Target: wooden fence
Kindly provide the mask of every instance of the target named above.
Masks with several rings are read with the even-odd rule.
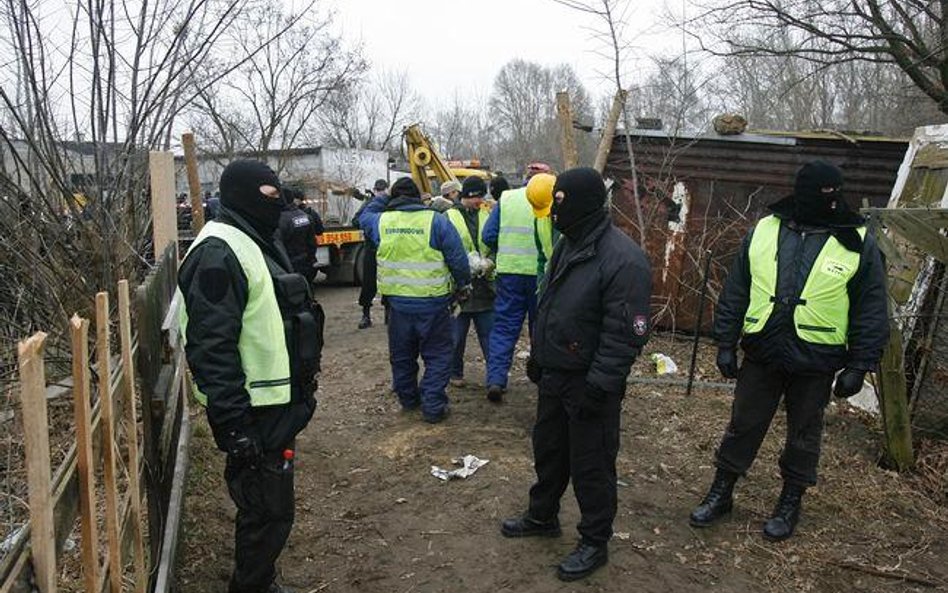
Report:
[[[156,267],[136,291],[136,329],[133,333],[129,286],[125,279],[118,284],[117,323],[110,317],[110,295],[103,291],[96,296],[94,354],[90,356],[90,322],[75,315],[69,322],[72,344],[72,375],[70,379],[74,404],[75,438],[59,468],[51,468],[44,347],[47,334],[40,332],[20,343],[18,352],[30,523],[15,537],[0,566],[0,593],[57,592],[63,547],[78,517],[82,591],[87,593],[165,591],[170,590],[185,481],[188,437],[187,390],[182,349],[170,346],[162,327],[176,283],[177,249],[170,244]]]

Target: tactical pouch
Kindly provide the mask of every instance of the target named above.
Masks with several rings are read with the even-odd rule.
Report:
[[[322,307],[312,299],[308,281],[299,273],[273,275],[274,288],[277,295],[283,317],[287,344],[290,350],[291,374],[301,387],[299,397],[309,397],[312,393],[315,377],[320,370],[320,365],[325,317]]]

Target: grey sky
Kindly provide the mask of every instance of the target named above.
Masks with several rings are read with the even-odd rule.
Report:
[[[585,28],[595,23],[591,18],[549,0],[331,0],[346,38],[363,41],[366,55],[374,66],[392,70],[407,70],[415,88],[429,103],[436,104],[450,100],[455,91],[487,97],[497,71],[510,60],[519,58],[547,65],[566,63],[573,66],[589,90],[596,96],[613,93],[614,85],[595,72],[611,69],[611,63],[594,53],[598,46]],[[658,21],[666,0],[629,0],[630,6],[626,38],[638,48],[632,53],[640,59],[627,62],[626,87],[647,63],[643,56],[661,51],[678,51],[681,46],[681,34],[665,29]]]

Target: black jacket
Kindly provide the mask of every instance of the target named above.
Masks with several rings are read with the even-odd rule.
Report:
[[[292,373],[292,401],[286,405],[251,407],[238,348],[243,312],[248,300],[248,284],[239,261],[224,241],[212,237],[203,241],[190,252],[180,266],[178,284],[186,304],[189,317],[187,331],[186,356],[190,370],[198,386],[207,397],[207,417],[218,446],[226,452],[230,447],[228,435],[234,429],[256,438],[265,452],[282,450],[306,425],[315,411],[314,385],[311,378]],[[233,211],[222,208],[217,221],[235,226],[252,238],[260,247],[273,264],[286,270],[292,269],[287,256],[280,243],[264,241],[252,227]],[[278,294],[281,310],[285,307],[282,297]]]
[[[316,230],[311,217],[308,213],[295,206],[290,206],[285,208],[280,217],[279,224],[280,238],[290,259],[293,270],[311,280],[315,275],[314,265],[316,248]]]
[[[541,368],[585,372],[586,382],[608,393],[623,393],[631,366],[648,339],[650,323],[651,269],[647,258],[638,245],[622,232],[603,214],[590,222],[589,231],[578,234],[583,239],[574,242],[564,236],[557,242],[546,274],[541,285],[541,293],[532,343],[532,357]]]
[[[495,291],[492,281],[482,276],[472,277],[472,287],[473,291],[470,298],[461,305],[461,313],[479,313],[493,310]],[[470,209],[459,205],[455,208],[461,213],[471,237],[478,252],[482,254],[489,250],[480,238],[479,219],[479,209]],[[490,259],[496,259],[492,255]]]
[[[783,200],[770,208],[782,222],[778,240],[777,302],[771,315],[762,331],[741,337],[745,314],[749,305],[751,280],[749,252],[753,229],[744,239],[727,278],[716,308],[713,335],[720,346],[736,346],[739,340],[747,358],[762,364],[777,365],[790,372],[813,373],[835,372],[845,366],[863,370],[872,370],[879,361],[888,338],[888,323],[885,274],[879,250],[873,237],[867,233],[865,240],[860,242],[852,230],[862,223],[861,217],[847,212],[841,215],[841,220],[823,227],[802,226],[793,221],[791,201]],[[832,234],[861,253],[859,267],[847,287],[850,301],[848,347],[812,344],[798,338],[793,324],[793,306],[779,303],[786,297],[790,302],[799,297],[810,271],[825,243]]]

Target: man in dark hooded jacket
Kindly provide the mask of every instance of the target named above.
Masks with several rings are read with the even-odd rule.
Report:
[[[557,536],[561,533],[558,517],[561,497],[571,479],[582,517],[577,527],[582,538],[576,548],[559,564],[558,577],[565,581],[583,578],[608,561],[607,547],[617,506],[616,458],[618,450],[620,409],[631,365],[648,339],[651,274],[649,262],[637,243],[613,226],[605,210],[606,190],[600,174],[592,168],[574,168],[559,175],[553,188],[552,223],[564,236],[556,245],[540,290],[537,318],[527,372],[530,379],[538,385],[537,419],[532,433],[537,481],[530,490],[528,511],[523,515],[503,521],[501,531],[506,537]]]
[[[184,305],[180,325],[197,400],[206,407],[208,421],[218,448],[227,453],[225,476],[229,492],[237,508],[235,536],[235,566],[228,589],[229,593],[275,593],[288,592],[275,582],[275,563],[291,530],[294,515],[293,464],[295,437],[311,419],[316,404],[314,396],[322,341],[323,311],[312,300],[306,280],[294,272],[283,246],[274,238],[283,206],[278,176],[264,163],[240,159],[227,165],[220,178],[221,209],[217,220],[208,222],[195,240],[180,267],[179,286]]]
[[[717,471],[708,494],[690,516],[691,526],[706,527],[731,510],[734,482],[750,468],[782,398],[787,412],[787,439],[779,464],[784,486],[772,515],[763,527],[763,536],[772,542],[790,538],[798,521],[805,489],[816,484],[824,415],[836,371],[842,369],[833,394],[844,399],[861,391],[865,375],[877,365],[888,337],[885,277],[880,253],[872,237],[866,234],[863,219],[849,208],[842,196],[843,173],[832,164],[818,160],[805,164],[796,175],[794,194],[770,206],[772,214],[761,219],[743,241],[717,304],[713,332],[719,348],[717,366],[724,377],[737,379],[730,421],[716,454]],[[739,340],[746,356],[739,367],[736,350]]]

